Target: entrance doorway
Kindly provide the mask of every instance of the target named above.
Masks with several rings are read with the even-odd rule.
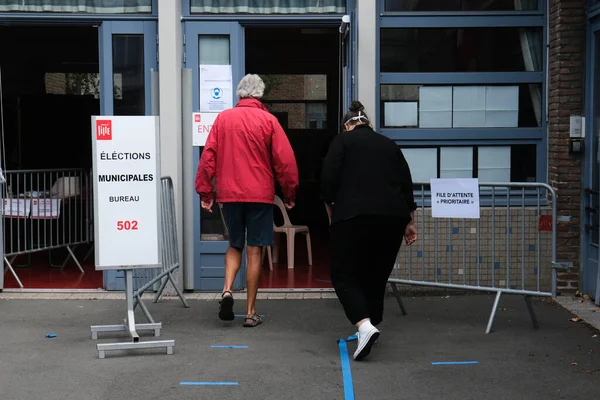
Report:
[[[307,226],[310,231],[312,245],[313,265],[309,266],[307,246],[302,234],[296,237],[294,255],[287,255],[285,235],[279,238],[280,255],[271,271],[265,262],[260,288],[330,288],[328,247],[329,241],[328,218],[321,198],[320,177],[322,164],[331,142],[339,128],[340,99],[342,90],[340,84],[339,33],[338,28],[308,28],[304,27],[282,28],[245,28],[245,72],[259,74],[267,84],[263,103],[279,120],[288,137],[296,156],[299,172],[300,185],[294,209],[287,212],[292,224]],[[275,207],[275,220],[277,226],[283,223],[282,213]],[[289,270],[287,257],[294,257],[294,268]]]
[[[150,90],[151,70],[157,70],[157,41],[155,21],[98,21],[93,25],[55,24],[0,25],[0,118],[0,160],[7,179],[2,191],[3,206],[7,202],[13,205],[2,209],[5,257],[11,266],[0,274],[0,289],[95,289],[122,290],[124,286],[122,271],[95,272],[93,254],[93,216],[91,211],[93,202],[90,175],[92,164],[91,115],[150,115],[152,111]],[[36,203],[50,205],[42,214]]]
[[[599,266],[600,248],[600,159],[598,153],[600,149],[600,128],[599,124],[600,118],[600,19],[590,24],[588,47],[588,64],[587,83],[588,92],[586,98],[588,120],[586,138],[586,166],[585,170],[586,206],[583,267],[582,272],[582,288],[584,293],[595,299],[596,304],[600,305],[600,270]]]
[[[285,237],[281,238],[279,262],[270,270],[265,256],[260,289],[291,289],[330,288],[328,250],[329,236],[328,221],[324,205],[320,198],[320,181],[321,165],[333,138],[339,132],[341,115],[353,92],[354,83],[352,66],[353,56],[348,21],[344,25],[343,41],[341,37],[338,20],[332,20],[331,25],[301,26],[297,24],[269,26],[243,26],[237,22],[189,22],[185,24],[185,67],[191,69],[193,82],[192,101],[194,111],[207,112],[211,110],[201,108],[200,99],[201,65],[230,66],[233,83],[232,100],[236,103],[235,86],[246,73],[260,74],[266,84],[265,106],[280,120],[294,150],[299,168],[300,186],[295,207],[289,214],[292,224],[308,226],[312,241],[313,266],[309,266],[306,242],[301,234],[295,242],[294,269],[288,269]],[[194,259],[193,289],[201,291],[218,291],[222,289],[225,272],[224,256],[228,246],[227,234],[220,209],[216,204],[210,214],[202,210],[198,196],[193,197]],[[245,261],[234,284],[234,290],[245,289]],[[204,147],[194,147],[192,169],[196,170]],[[276,224],[282,223],[282,215],[275,209]]]
[[[90,246],[77,245],[88,241],[85,233],[88,228],[86,197],[87,172],[92,168],[90,116],[100,114],[98,29],[91,26],[57,26],[10,25],[0,26],[1,118],[1,158],[7,181],[2,194],[5,206],[2,217],[4,228],[4,249],[15,275],[8,269],[4,275],[4,288],[47,289],[101,289],[103,282],[102,273],[94,270],[93,257],[85,258]],[[46,196],[56,198],[56,214],[49,217],[30,214],[34,205],[45,200]],[[26,216],[16,209],[8,209],[7,201],[19,207],[20,202],[27,206]],[[59,197],[67,192],[59,189],[62,184],[70,185],[70,197]],[[82,269],[73,260],[66,246],[70,246]]]

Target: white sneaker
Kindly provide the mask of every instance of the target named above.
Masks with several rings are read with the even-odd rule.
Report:
[[[358,340],[358,345],[356,350],[353,356],[354,360],[359,361],[363,359],[369,355],[372,347],[379,337],[380,336],[380,332],[377,328],[373,327],[366,332],[362,334],[357,332]]]

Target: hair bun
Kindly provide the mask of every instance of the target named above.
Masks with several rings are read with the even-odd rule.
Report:
[[[353,101],[352,102],[349,108],[349,111],[354,112],[360,112],[364,111],[364,107],[360,101],[355,101],[357,100]]]

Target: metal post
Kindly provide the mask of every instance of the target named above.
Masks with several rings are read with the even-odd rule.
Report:
[[[134,308],[133,303],[133,272],[130,268],[125,271],[126,296],[127,310],[127,326],[129,334],[133,341],[135,343],[139,342],[139,336],[136,331],[135,322]]]
[[[538,329],[539,325],[536,316],[532,305],[530,296],[526,295],[524,297],[529,314],[533,324],[534,329]]]
[[[131,342],[109,343],[97,344],[97,350],[100,359],[105,359],[105,351],[157,348],[166,348],[169,355],[173,354],[174,340],[160,340],[141,342],[139,336],[138,331],[145,330],[153,330],[155,336],[160,336],[160,331],[162,327],[161,323],[136,324],[134,313],[134,300],[133,269],[125,269],[126,294],[127,316],[123,323],[118,325],[91,326],[92,339],[98,339],[98,332],[112,332],[127,331],[132,340]]]
[[[494,304],[493,306],[485,333],[488,334],[491,332],[495,316],[499,303],[502,292],[498,291],[495,298]]]
[[[393,293],[397,301],[403,315],[407,315],[407,313],[401,297],[400,291],[398,290],[397,285],[395,282],[390,282],[390,284],[392,288]]]
[[[183,276],[183,290],[194,290],[194,245],[195,241],[194,234],[194,189],[192,183],[194,179],[193,150],[193,126],[192,122],[193,104],[193,93],[192,70],[188,68],[182,70],[182,135],[183,141],[182,145],[183,181],[183,215],[182,221],[183,225],[183,244],[182,271],[179,276]]]

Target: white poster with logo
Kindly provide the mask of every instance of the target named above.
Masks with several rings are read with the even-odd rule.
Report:
[[[193,113],[192,117],[193,119],[193,146],[198,146],[202,147],[205,146],[207,138],[218,115],[218,113],[206,112],[201,113]]]
[[[94,204],[95,252],[96,270],[160,267],[161,263],[160,216],[160,194],[159,119],[155,116],[92,116],[92,125]]]
[[[231,65],[200,65],[199,69],[200,89],[200,112],[219,112],[233,107],[233,94],[232,71]]]
[[[463,179],[430,179],[431,190],[432,218],[455,218],[480,219],[479,181],[475,178],[467,178]]]
[[[2,215],[6,217],[13,218],[28,218],[30,214],[31,208],[31,199],[3,199],[2,206]]]
[[[32,205],[31,216],[32,219],[55,219],[59,218],[60,214],[60,199],[33,199]]]

